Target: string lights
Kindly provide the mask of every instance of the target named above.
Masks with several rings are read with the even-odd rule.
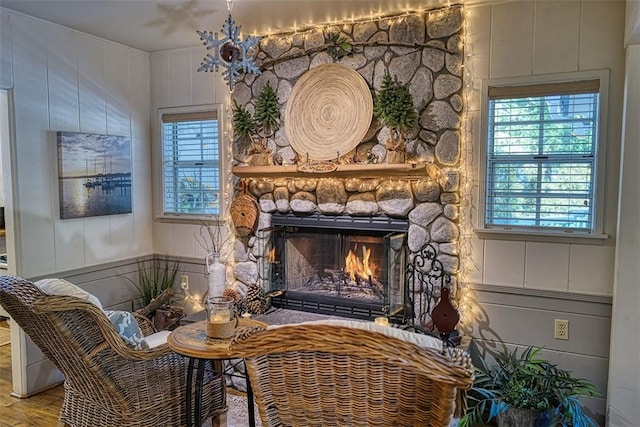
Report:
[[[292,34],[299,34],[314,33],[320,30],[328,30],[343,25],[353,25],[361,23],[378,21],[386,19],[404,19],[410,16],[418,16],[428,14],[428,19],[440,19],[448,13],[448,9],[457,8],[463,8],[459,5],[452,6],[448,4],[446,8],[440,8],[435,10],[429,11],[422,8],[414,9],[406,9],[400,12],[392,12],[384,13],[379,9],[375,11],[371,11],[368,16],[364,15],[358,18],[352,15],[341,19],[337,18],[327,18],[324,22],[314,23],[308,23],[301,26],[297,24],[287,30],[273,31],[272,28],[268,28],[264,37],[267,38],[289,36]]]
[[[464,15],[460,50],[464,52],[464,57],[462,62],[464,107],[462,113],[459,166],[457,170],[459,175],[458,193],[460,198],[458,208],[458,226],[460,231],[457,243],[458,249],[459,267],[454,296],[457,307],[461,315],[460,325],[465,328],[470,328],[475,317],[474,308],[476,304],[472,291],[469,286],[469,278],[472,271],[477,270],[472,254],[471,240],[474,234],[472,230],[473,196],[472,198],[473,182],[472,170],[473,164],[473,123],[478,112],[476,106],[472,107],[473,93],[473,84],[472,65],[473,54],[468,22],[470,14],[469,9],[462,9]],[[309,34],[316,34],[320,31],[330,31],[341,25],[351,25],[388,19],[404,20],[411,16],[426,15],[427,22],[444,18],[450,8],[463,8],[458,5],[451,6],[449,1],[446,9],[428,11],[421,8],[417,10],[406,10],[400,13],[383,13],[379,10],[370,12],[367,16],[357,18],[352,15],[344,20],[328,19],[324,23],[302,25],[294,24],[293,28],[287,31],[273,32],[269,29],[265,38],[301,36],[305,37]],[[225,158],[230,169],[233,159],[232,146],[233,136],[231,98],[228,96],[226,108],[227,122],[225,138],[229,143],[225,145]],[[441,168],[431,162],[417,162],[427,165],[428,178],[440,182],[448,180],[451,169]],[[233,194],[233,181],[231,170],[228,170],[224,186],[225,213],[226,213]],[[412,176],[403,179],[404,184],[426,179]],[[231,236],[235,236],[230,220],[225,222],[228,227],[227,233]],[[229,266],[233,257],[227,256]],[[260,178],[269,182],[275,179]]]
[[[465,51],[465,56],[463,64],[463,96],[465,100],[462,121],[461,155],[460,164],[460,212],[459,225],[461,229],[458,245],[460,264],[458,289],[459,293],[456,298],[461,316],[460,324],[468,330],[472,328],[475,317],[474,308],[477,304],[472,291],[469,286],[469,278],[472,271],[478,269],[474,262],[471,240],[473,235],[472,213],[473,209],[473,177],[471,172],[473,168],[473,123],[478,110],[472,107],[473,89],[473,75],[472,71],[473,63],[473,47],[469,33],[469,20],[470,12],[466,8],[463,23],[463,34]]]

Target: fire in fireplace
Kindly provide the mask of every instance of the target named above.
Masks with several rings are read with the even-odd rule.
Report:
[[[279,295],[272,298],[273,306],[355,318],[370,319],[383,315],[393,315],[404,309],[407,303],[405,292],[407,220],[385,218],[361,218],[346,216],[324,216],[320,215],[302,216],[276,214],[272,218],[272,227],[262,230],[262,236],[266,242],[260,264],[260,274],[266,292]]]

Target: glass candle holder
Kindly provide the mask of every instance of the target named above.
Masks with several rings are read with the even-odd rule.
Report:
[[[233,300],[228,297],[214,296],[206,298],[205,305],[207,314],[206,321],[206,335],[211,338],[223,339],[230,338],[235,332],[238,320],[233,309]]]

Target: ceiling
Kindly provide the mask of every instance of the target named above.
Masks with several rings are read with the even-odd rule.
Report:
[[[227,2],[223,0],[0,0],[0,6],[83,32],[87,33],[147,52],[198,46],[201,42],[195,30],[219,32],[227,14]],[[233,17],[238,25],[242,25],[242,34],[262,35],[331,22],[348,20],[410,10],[432,9],[456,3],[470,3],[470,1],[425,0],[234,0],[232,7]]]

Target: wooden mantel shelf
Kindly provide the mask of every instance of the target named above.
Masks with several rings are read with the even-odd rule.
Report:
[[[423,163],[405,163],[403,164],[357,164],[339,165],[335,171],[325,173],[321,172],[302,172],[298,170],[296,165],[286,166],[236,166],[232,167],[232,173],[241,178],[283,178],[287,177],[300,178],[371,178],[380,177],[403,178],[436,177],[438,168],[435,165]]]

